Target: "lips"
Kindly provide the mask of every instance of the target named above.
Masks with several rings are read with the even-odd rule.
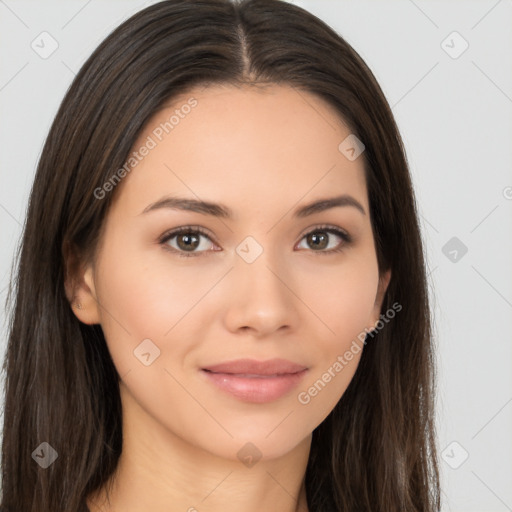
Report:
[[[290,361],[282,359],[274,359],[260,362],[255,360],[247,359],[242,359],[223,363],[202,368],[213,373],[219,373],[237,375],[241,376],[264,377],[292,374],[300,372],[306,369],[306,366],[294,363]]]
[[[298,385],[308,370],[306,366],[281,359],[275,359],[264,361],[258,361],[246,359],[221,363],[203,368],[202,372],[208,381],[219,389],[242,401],[256,403],[263,403],[273,401],[285,395]]]

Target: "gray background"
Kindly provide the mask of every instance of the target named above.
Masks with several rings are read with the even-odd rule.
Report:
[[[405,143],[420,208],[423,234],[427,249],[439,366],[438,427],[443,485],[443,511],[470,512],[512,511],[512,223],[512,23],[512,1],[360,1],[293,1],[326,21],[362,55],[378,79],[391,105]],[[29,192],[42,144],[59,104],[76,71],[104,37],[124,19],[153,2],[100,0],[34,1],[0,0],[0,186],[0,298],[4,303],[14,250],[22,229]],[[31,47],[32,43],[41,52],[50,51],[54,39],[59,47],[44,59]],[[2,312],[2,355],[6,345],[6,322]],[[39,35],[46,30],[51,36]]]

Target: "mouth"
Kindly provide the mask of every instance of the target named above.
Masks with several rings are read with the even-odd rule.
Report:
[[[261,362],[253,360],[246,359],[222,363],[201,369],[201,373],[205,376],[208,381],[219,389],[243,401],[255,403],[264,403],[276,400],[287,394],[298,385],[309,369],[305,366],[281,359],[275,359]]]

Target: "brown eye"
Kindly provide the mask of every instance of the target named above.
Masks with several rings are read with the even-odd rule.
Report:
[[[329,239],[328,241],[329,236],[324,233],[320,232],[314,232],[307,235],[307,240],[311,247],[314,247],[318,249],[324,249],[327,247]]]
[[[311,248],[314,252],[318,252],[324,254],[335,253],[340,251],[348,244],[352,241],[352,240],[349,234],[337,228],[329,226],[318,227],[304,235],[303,239],[306,239],[307,248]],[[329,245],[335,237],[341,239],[341,242],[335,243],[329,249]]]
[[[184,257],[198,256],[205,252],[209,252],[208,245],[212,246],[213,242],[207,233],[200,229],[195,227],[182,227],[169,232],[163,235],[159,242],[164,248]],[[203,238],[208,241],[203,242]]]
[[[199,238],[196,234],[186,233],[184,234],[180,234],[175,236],[177,241],[177,243],[180,249],[187,251],[196,249],[199,245]]]

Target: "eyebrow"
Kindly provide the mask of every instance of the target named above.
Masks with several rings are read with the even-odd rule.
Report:
[[[234,217],[233,211],[228,207],[222,204],[188,198],[172,196],[166,196],[147,206],[140,214],[164,208],[189,211],[220,218],[231,219]],[[355,207],[361,214],[366,215],[366,211],[359,201],[349,195],[346,194],[336,197],[321,199],[302,206],[294,210],[293,217],[302,218],[337,207]]]

